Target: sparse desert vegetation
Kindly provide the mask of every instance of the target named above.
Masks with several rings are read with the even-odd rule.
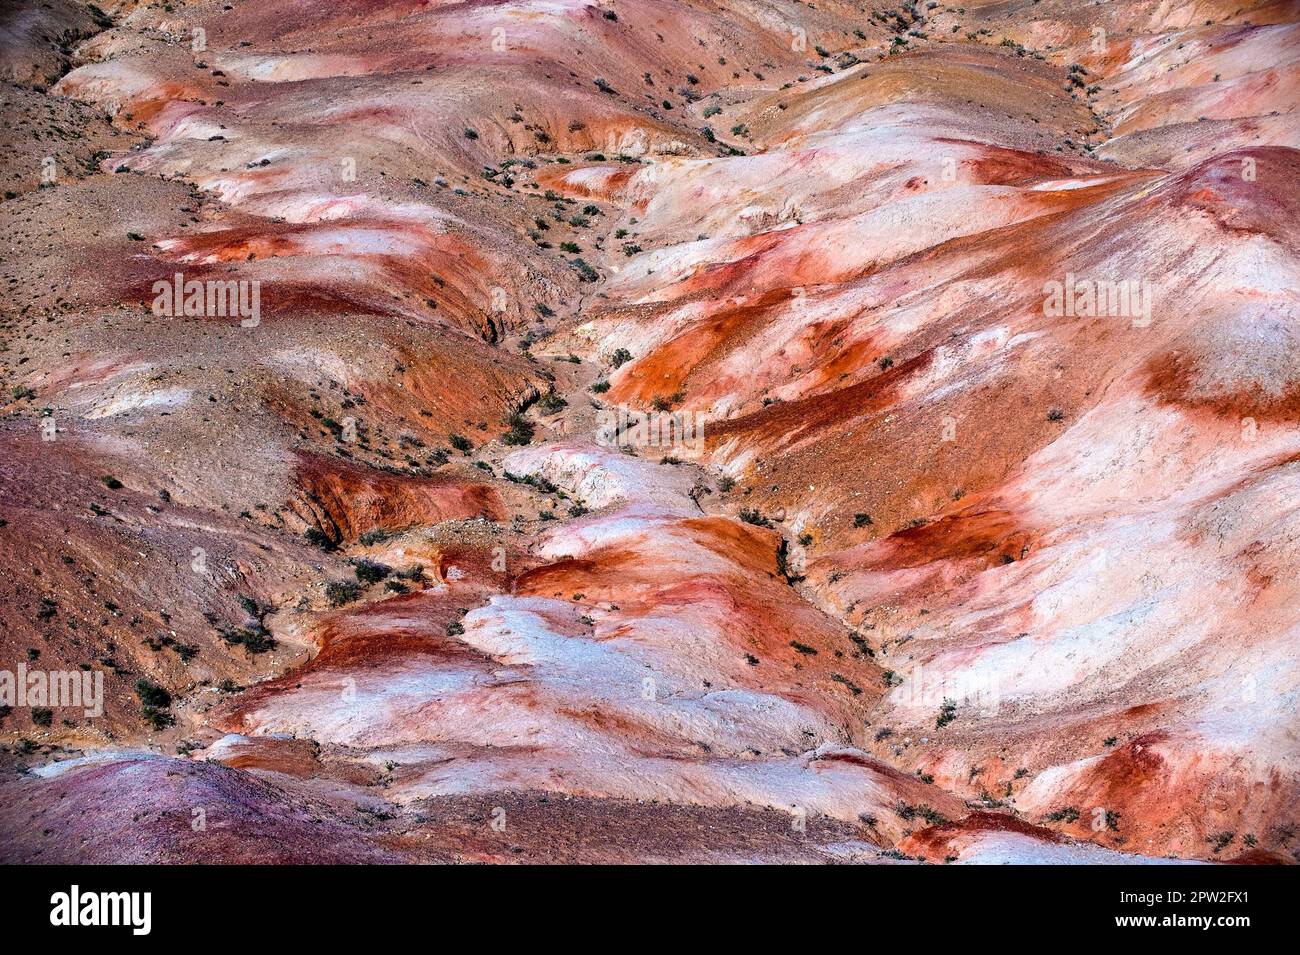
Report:
[[[0,670],[104,681],[103,713],[44,700],[0,702],[2,862],[969,862],[1296,861],[1299,794],[1290,733],[1300,534],[1291,515],[1300,370],[1293,345],[1300,183],[1293,56],[1298,25],[1289,5],[1065,4],[640,3],[589,5],[86,5],[53,0],[4,15],[0,339]],[[198,805],[222,808],[202,836],[187,815]]]

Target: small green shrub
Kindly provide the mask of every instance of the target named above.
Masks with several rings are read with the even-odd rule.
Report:
[[[348,581],[332,581],[326,585],[326,597],[332,607],[340,607],[359,598],[361,591],[359,584]]]
[[[942,728],[955,720],[957,705],[955,701],[946,698],[941,705],[939,714],[936,719],[936,728]]]
[[[358,559],[354,565],[354,572],[358,580],[363,583],[370,584],[382,581],[392,573],[391,568],[382,563],[365,559]]]
[[[532,441],[534,434],[534,426],[522,414],[515,412],[507,417],[506,422],[509,429],[502,438],[503,443],[510,445],[527,445]]]

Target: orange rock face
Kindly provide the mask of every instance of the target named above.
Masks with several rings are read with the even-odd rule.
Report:
[[[1290,2],[912,4],[874,11],[852,3],[718,0],[443,4],[234,1],[177,5],[47,3],[3,13],[5,293],[0,309],[0,859],[7,862],[1033,862],[1295,861],[1300,813],[1300,511],[1300,283],[1299,20]]]

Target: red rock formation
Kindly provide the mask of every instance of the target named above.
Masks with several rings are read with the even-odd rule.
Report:
[[[1293,862],[1300,778],[1295,737],[1297,398],[1297,19],[1286,1],[1081,4],[1061,0],[870,11],[843,1],[634,0],[514,5],[235,0],[170,8],[117,2],[102,16],[59,2],[5,15],[4,277],[0,483],[0,667],[106,673],[105,714],[85,717],[65,706],[1,708],[4,861],[147,862],[656,861]],[[157,288],[183,282],[257,284],[258,315],[156,307]]]

